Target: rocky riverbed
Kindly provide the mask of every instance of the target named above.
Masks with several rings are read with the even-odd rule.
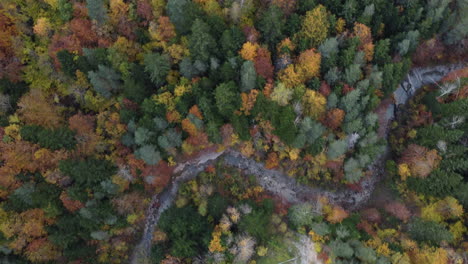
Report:
[[[337,191],[333,191],[298,184],[295,179],[278,170],[270,170],[265,168],[264,164],[247,157],[234,150],[230,149],[220,152],[209,152],[195,159],[178,165],[175,170],[174,180],[163,192],[153,197],[147,212],[147,217],[143,234],[141,241],[135,248],[131,261],[131,264],[148,263],[152,241],[152,235],[162,213],[171,206],[175,199],[180,185],[185,182],[194,178],[208,166],[220,159],[228,166],[239,168],[248,174],[256,176],[259,185],[271,193],[276,195],[291,204],[307,201],[312,202],[319,196],[326,196],[331,203],[340,205],[349,210],[355,210],[367,202],[373,191],[376,184],[384,174],[384,167],[389,152],[388,147],[385,152],[375,160],[369,169],[373,173],[361,182],[362,190],[341,189]],[[390,122],[395,118],[395,110],[404,106],[413,95],[423,86],[440,80],[449,72],[464,67],[463,63],[412,69],[393,94],[394,102],[385,99],[377,109],[385,114],[380,115],[379,122],[381,129],[378,134],[385,139],[388,135]]]

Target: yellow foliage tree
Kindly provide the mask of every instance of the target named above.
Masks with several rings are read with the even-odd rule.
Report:
[[[327,101],[325,97],[321,94],[313,90],[307,89],[303,97],[304,113],[311,117],[315,119],[318,119],[325,113],[326,109],[326,105]]]
[[[38,19],[33,29],[34,33],[42,37],[50,35],[49,34],[51,29],[51,25],[48,18],[44,17],[42,17]]]
[[[407,177],[411,176],[411,172],[408,166],[408,164],[404,163],[398,165],[398,173],[400,176],[402,181],[404,181],[408,178]]]
[[[335,28],[337,34],[341,34],[344,30],[345,28],[346,22],[343,18],[339,18],[336,23]]]
[[[221,7],[218,2],[219,1],[213,0],[195,0],[193,1],[201,5],[202,9],[208,14],[218,15],[221,16],[223,15],[223,11]]]
[[[422,208],[421,213],[421,217],[428,220],[439,222],[449,219],[455,219],[460,218],[463,214],[463,206],[459,204],[459,202],[454,198],[449,196],[441,200],[430,204]]]
[[[293,37],[298,38],[306,38],[310,40],[312,46],[316,47],[326,38],[328,33],[329,23],[327,17],[327,12],[326,8],[322,5],[318,5],[317,7],[312,10],[307,12],[304,19],[302,23],[301,30]]]
[[[59,127],[62,122],[62,119],[59,114],[60,112],[58,108],[50,103],[50,99],[49,101],[42,92],[36,89],[33,89],[28,93],[21,98],[18,104],[19,108],[18,112],[21,119],[25,122],[29,124],[33,124],[41,126],[48,128],[55,128]]]
[[[287,88],[285,84],[284,86],[284,83],[280,82],[274,89],[270,96],[272,100],[283,106],[287,105],[292,98],[293,93],[294,93],[293,89]]]
[[[241,109],[240,110],[246,115],[250,115],[250,110],[252,110],[255,104],[257,96],[259,92],[258,90],[254,89],[252,89],[248,94],[246,93],[241,93],[242,105]]]
[[[287,38],[283,40],[277,45],[277,52],[280,54],[284,53],[288,53],[294,51],[295,47],[294,43],[292,42],[290,38]]]
[[[424,247],[426,248],[413,250],[409,255],[412,263],[436,264],[449,263],[448,259],[448,255],[446,250],[442,248],[434,248]]]
[[[116,25],[118,24],[120,19],[126,15],[129,9],[129,8],[128,4],[124,3],[123,0],[110,0],[109,4],[110,6],[110,19],[112,24]]]
[[[463,211],[463,206],[459,204],[458,200],[453,197],[449,196],[443,200],[436,203],[438,212],[446,219],[456,219],[462,217],[464,210]]]
[[[458,241],[463,238],[463,235],[467,232],[467,228],[462,221],[457,221],[456,223],[451,225],[449,229],[453,236],[455,241]]]
[[[289,88],[293,88],[299,85],[303,82],[302,81],[301,75],[297,72],[294,64],[290,64],[285,69],[280,72],[278,77],[281,82]]]
[[[244,60],[249,60],[253,61],[257,54],[258,44],[254,44],[250,42],[245,42],[242,47],[242,48],[239,52],[239,53]]]
[[[178,63],[184,56],[188,56],[189,54],[189,50],[183,46],[178,44],[172,44],[165,49],[171,57],[172,58],[174,63]]]
[[[309,49],[300,54],[296,68],[296,70],[300,73],[302,82],[305,82],[311,79],[311,78],[319,76],[320,71],[321,55],[314,50],[316,49]]]
[[[371,61],[373,57],[374,51],[374,46],[372,42],[372,37],[370,28],[363,24],[359,23],[356,22],[353,29],[354,31],[354,35],[358,36],[360,40],[360,44],[359,48],[364,51],[366,60]]]

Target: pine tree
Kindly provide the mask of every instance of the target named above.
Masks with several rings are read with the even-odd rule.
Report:
[[[94,20],[101,24],[105,22],[107,19],[107,9],[105,5],[104,4],[103,0],[86,0],[86,1],[89,17]]]
[[[189,32],[194,20],[199,15],[200,11],[197,5],[191,1],[187,0],[167,0],[166,10],[171,22],[174,24],[178,33],[183,35]]]
[[[154,84],[158,86],[162,86],[166,81],[166,77],[170,70],[170,59],[167,54],[149,53],[144,56],[145,71],[150,74],[151,79]]]
[[[282,10],[275,5],[270,5],[269,7],[262,16],[259,22],[258,27],[262,34],[262,36],[265,40],[265,41],[269,46],[274,48],[279,41],[283,38],[283,32],[285,23]]]
[[[106,66],[99,65],[97,71],[92,71],[88,72],[88,76],[93,87],[99,94],[106,98],[110,98],[114,92],[120,91],[121,86],[120,75],[112,69]]]
[[[210,33],[210,29],[208,25],[201,20],[200,19],[196,19],[193,24],[191,28],[192,33],[189,38],[189,46],[191,57],[195,60],[199,60],[203,62],[208,62],[211,55],[216,53],[217,47],[216,41]]]
[[[352,158],[350,158],[345,162],[344,167],[345,177],[347,182],[351,183],[355,183],[359,181],[363,176],[363,173],[361,167],[359,163],[356,159]]]
[[[332,160],[336,159],[343,155],[347,150],[348,145],[346,141],[347,140],[334,140],[329,146],[327,153],[327,157]]]
[[[250,91],[251,89],[255,88],[257,77],[253,62],[251,61],[246,61],[242,64],[241,71],[241,91],[244,92]]]
[[[155,165],[161,160],[161,156],[154,146],[149,145],[145,145],[136,150],[135,152],[135,156],[143,160],[146,164],[151,165]]]

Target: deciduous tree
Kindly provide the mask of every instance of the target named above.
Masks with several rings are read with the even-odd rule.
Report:
[[[51,100],[47,99],[46,97],[40,90],[34,89],[29,92],[22,97],[18,103],[19,108],[18,113],[21,119],[25,122],[29,124],[33,124],[48,128],[55,128],[59,127],[63,120],[59,113],[60,113],[59,109],[55,106],[50,103]]]
[[[297,44],[301,38],[305,38],[310,41],[311,47],[318,47],[322,41],[326,39],[328,32],[329,24],[327,16],[327,10],[323,5],[319,5],[313,9],[307,12],[304,19],[302,23],[301,29],[299,33],[295,35],[295,40]]]

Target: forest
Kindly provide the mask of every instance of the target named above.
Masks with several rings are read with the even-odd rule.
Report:
[[[138,264],[209,264],[353,263],[376,264],[468,264],[468,185],[468,2],[464,0],[1,0],[0,5],[0,263]],[[427,80],[400,104],[396,94],[412,69],[449,66],[453,69],[439,80]],[[228,165],[224,153],[237,153],[252,164],[262,164],[266,170],[245,170]],[[329,195],[347,192],[368,197],[359,202],[335,200]],[[298,190],[318,190],[298,199],[289,198]],[[268,183],[271,174],[283,176],[281,184]],[[185,172],[191,179],[182,180]]]

